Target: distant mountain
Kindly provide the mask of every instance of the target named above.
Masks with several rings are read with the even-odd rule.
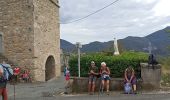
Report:
[[[170,46],[170,27],[166,27],[165,29],[157,31],[158,32],[154,32],[154,33],[147,36],[145,37],[150,40],[150,41],[153,45],[153,46],[157,48],[155,51],[155,53],[162,55],[170,55],[170,50],[168,50],[168,46]]]
[[[97,52],[104,51],[112,46],[113,46],[113,41],[105,42],[99,42],[95,41],[97,42],[92,42],[89,44],[83,45],[82,50],[82,52]]]
[[[150,42],[152,44],[153,52],[154,54],[161,55],[165,56],[170,54],[170,50],[167,49],[168,46],[170,46],[170,27],[166,27],[166,28],[155,32],[145,37],[134,37],[130,36],[126,38],[118,40],[118,42],[121,46],[123,49],[128,50],[139,51],[148,52],[148,47]],[[113,48],[113,41],[105,42],[99,42],[95,41],[85,45],[83,45],[82,52],[98,52],[103,51],[110,50],[110,48]],[[75,50],[75,45],[71,43],[61,39],[61,47],[64,51],[71,52],[74,50]]]
[[[65,52],[72,52],[74,50],[75,46],[75,45],[65,40],[61,39],[60,40],[60,48]]]

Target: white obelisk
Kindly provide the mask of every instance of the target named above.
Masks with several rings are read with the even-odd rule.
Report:
[[[117,40],[118,39],[114,38],[114,55],[119,55],[120,54],[118,49],[118,45]]]

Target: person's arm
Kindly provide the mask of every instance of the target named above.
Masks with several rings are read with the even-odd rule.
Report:
[[[110,75],[110,70],[107,66],[107,74]]]
[[[98,68],[96,68],[96,72],[92,73],[95,75],[99,75],[98,70]]]
[[[127,77],[127,68],[124,73],[124,74],[125,79],[128,83],[129,81]]]
[[[130,79],[130,83],[135,75],[135,72],[133,68],[132,71],[132,75]]]
[[[102,68],[100,68],[99,73],[101,76],[102,74]]]
[[[88,75],[92,74],[91,73],[91,69],[89,67]]]

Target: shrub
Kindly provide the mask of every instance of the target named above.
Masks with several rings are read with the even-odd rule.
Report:
[[[101,61],[102,62],[106,62],[107,65],[110,69],[111,73],[111,77],[119,78],[123,77],[124,71],[128,66],[132,66],[135,70],[138,77],[140,77],[140,62],[147,62],[147,58],[148,58],[147,54],[139,52],[126,52],[118,56],[109,56],[102,53],[92,54],[90,55],[86,54],[81,56],[81,77],[87,77],[88,75],[88,71],[90,64],[91,61],[95,61],[96,65],[96,66],[100,68]],[[69,62],[71,75],[74,76],[78,76],[78,63],[77,58],[78,57],[74,56],[72,57],[71,57]]]
[[[170,87],[170,74],[168,72],[167,74],[163,74],[162,77],[162,81],[161,85]]]

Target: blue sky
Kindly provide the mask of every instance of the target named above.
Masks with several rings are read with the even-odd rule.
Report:
[[[87,44],[87,43],[95,41],[99,41],[102,42],[111,40],[115,37],[119,39],[124,38],[128,36],[141,36],[139,37],[145,36],[155,31],[165,28],[166,26],[170,26],[170,0],[119,0],[116,4],[111,6],[92,16],[84,20],[75,23],[67,24],[61,24],[60,27],[61,38],[71,42],[73,43],[80,42],[83,44]],[[63,23],[71,21],[85,16],[109,4],[115,0],[60,0],[60,21]]]

